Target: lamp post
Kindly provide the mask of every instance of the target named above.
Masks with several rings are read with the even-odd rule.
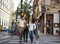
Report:
[[[17,22],[18,12],[18,8],[17,6],[16,16],[16,20]],[[21,0],[21,9],[22,9],[22,1],[24,0]],[[21,13],[22,13],[22,10],[21,11],[20,9]]]
[[[17,6],[16,16],[16,20],[14,22],[15,24],[15,28],[14,32],[16,31],[17,27],[16,23],[17,23],[18,12],[18,8]],[[16,34],[17,33],[15,33],[15,34]]]
[[[22,9],[22,4],[23,0],[21,0],[21,9]],[[22,14],[22,10],[21,10],[21,14]]]
[[[16,20],[17,22],[18,12],[18,8],[17,6],[16,16]]]
[[[16,31],[17,27],[16,28],[17,24],[16,26],[18,15],[18,9],[20,8],[17,7],[16,15],[15,26],[15,30],[13,31]],[[22,0],[21,1],[21,10],[22,8]],[[22,14],[22,9],[21,12]]]
[[[42,25],[44,25],[45,20],[46,19],[44,19],[46,15],[45,16],[46,9],[45,4],[45,0],[42,0],[41,10],[42,12],[42,17],[43,21],[42,22],[43,24]],[[43,26],[42,27],[43,29],[43,33],[45,33],[45,31],[44,26]]]

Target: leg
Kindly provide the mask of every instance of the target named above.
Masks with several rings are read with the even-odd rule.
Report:
[[[28,40],[28,29],[26,29],[26,43]]]
[[[25,28],[23,31],[23,38],[25,42]]]
[[[30,35],[30,36],[31,44],[32,44],[33,40],[33,32],[31,30]]]

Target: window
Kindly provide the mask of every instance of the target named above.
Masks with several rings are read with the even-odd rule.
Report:
[[[3,25],[3,18],[2,20],[2,27]]]
[[[1,2],[0,4],[0,9],[1,7]]]
[[[1,17],[0,19],[0,26],[1,24]]]
[[[1,0],[0,0],[0,4],[1,2]]]
[[[1,0],[0,0],[0,4],[1,2]]]
[[[4,21],[4,27],[5,25],[5,19]]]
[[[58,1],[60,4],[60,0]]]
[[[55,3],[60,3],[60,0],[52,0],[50,1],[55,1]]]
[[[60,0],[55,0],[56,3],[60,3]]]
[[[0,18],[1,16],[2,11],[0,9]]]

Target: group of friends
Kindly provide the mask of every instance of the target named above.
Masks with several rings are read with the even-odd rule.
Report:
[[[19,42],[21,43],[23,38],[24,42],[28,42],[28,34],[30,39],[31,44],[33,43],[33,39],[35,35],[36,41],[38,43],[39,36],[38,33],[38,26],[39,28],[38,24],[38,20],[34,20],[30,19],[28,20],[26,16],[24,16],[19,19],[17,21],[16,26],[17,24],[17,29],[19,32],[19,39],[20,41]]]

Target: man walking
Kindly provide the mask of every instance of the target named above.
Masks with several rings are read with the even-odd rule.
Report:
[[[20,43],[21,43],[23,35],[24,24],[25,20],[24,17],[21,17],[17,22],[17,26],[20,33],[19,37],[20,41]]]
[[[24,38],[24,42],[27,42],[28,40],[28,21],[29,20],[25,19],[24,26],[23,34]]]

